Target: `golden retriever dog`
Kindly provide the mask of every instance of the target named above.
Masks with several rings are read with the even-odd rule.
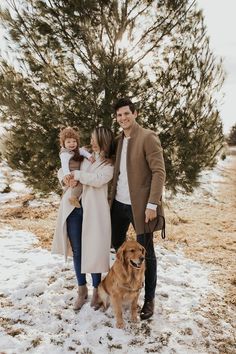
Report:
[[[122,305],[128,304],[130,306],[131,314],[131,320],[136,323],[137,319],[137,308],[138,298],[144,281],[145,263],[145,248],[136,241],[125,241],[118,250],[116,256],[116,260],[106,276],[99,285],[98,290],[99,304],[106,310],[111,302],[116,319],[116,328],[124,328],[124,323],[122,313]]]

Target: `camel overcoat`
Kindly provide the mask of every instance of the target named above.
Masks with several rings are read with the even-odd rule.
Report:
[[[81,168],[79,174],[79,181],[83,184],[82,198],[83,216],[82,229],[81,262],[81,273],[100,273],[109,271],[109,257],[111,241],[111,231],[110,210],[108,202],[108,182],[112,179],[114,167],[109,164],[105,164],[99,157],[93,164],[85,159],[81,164]],[[74,208],[70,205],[66,191],[62,198],[58,214],[56,229],[54,236],[52,248],[52,253],[64,254],[65,256],[72,255],[70,244],[67,233],[66,220],[68,216]],[[75,171],[75,179],[78,179],[77,171]],[[62,176],[59,169],[59,179],[62,179]]]
[[[163,188],[165,180],[165,168],[162,148],[158,136],[151,130],[142,128],[137,122],[134,122],[128,141],[127,154],[127,162],[126,160],[128,181],[135,228],[136,234],[142,234],[147,231],[145,224],[145,210],[148,202],[159,205],[160,215],[164,216],[161,199],[162,199]],[[111,193],[111,205],[115,198],[120,168],[120,162],[124,133],[122,132],[117,138],[116,162],[115,163],[113,181]]]

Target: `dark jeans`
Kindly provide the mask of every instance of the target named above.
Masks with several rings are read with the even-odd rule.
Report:
[[[114,200],[111,210],[112,234],[112,246],[117,250],[126,239],[126,233],[131,222],[134,227],[133,215],[131,205],[127,205]],[[153,233],[147,233],[143,234],[137,235],[137,240],[146,250],[146,257],[145,286],[145,301],[149,301],[155,298],[155,292],[157,277],[157,265],[156,258],[153,241]]]
[[[74,208],[70,215],[68,216],[67,221],[67,231],[70,242],[72,248],[73,256],[74,267],[77,279],[78,284],[79,286],[87,284],[86,283],[86,274],[81,274],[81,241],[82,229],[83,209],[81,208]],[[101,280],[101,273],[92,273],[92,279],[93,287],[97,288]]]

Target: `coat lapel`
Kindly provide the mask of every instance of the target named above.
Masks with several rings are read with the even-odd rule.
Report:
[[[130,138],[128,139],[127,154],[126,160],[127,172],[128,176],[130,175],[130,171],[132,163],[132,161],[134,157],[136,152],[134,147],[132,147],[136,145],[135,144],[136,138],[139,127],[138,123],[135,122],[133,126],[130,134]]]

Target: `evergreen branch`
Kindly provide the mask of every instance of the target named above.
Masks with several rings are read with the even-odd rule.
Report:
[[[140,4],[141,2],[142,4],[142,0],[138,0],[130,10],[127,15],[128,18],[129,16]],[[127,0],[126,3],[128,5],[129,0]],[[149,4],[148,6],[150,6]]]
[[[143,42],[146,37],[152,32],[156,31],[158,28],[159,27],[165,23],[168,18],[169,20],[170,14],[169,12],[164,19],[162,19],[159,23],[157,19],[152,26],[147,30],[145,32],[138,41],[138,42],[135,43],[131,50],[134,50],[135,48],[136,47]],[[178,21],[177,24],[179,23]]]
[[[152,4],[148,4],[146,7],[141,10],[133,17],[129,20],[127,21],[127,25],[128,24],[135,21],[136,19],[137,18],[147,10],[151,5]],[[130,14],[132,12],[130,11],[127,17],[127,19]]]
[[[12,3],[12,8],[16,13],[21,23],[25,29],[27,34],[28,34],[29,38],[32,42],[32,43],[29,41],[24,32],[24,31],[21,30],[20,25],[17,29],[19,32],[29,45],[30,47],[34,49],[45,65],[49,65],[47,61],[42,54],[36,42],[29,31],[27,26],[19,11],[15,3],[15,0],[9,1],[10,0],[6,0],[7,4]]]
[[[175,22],[172,26],[165,31],[163,31],[162,35],[155,42],[151,48],[150,48],[142,55],[135,61],[134,60],[133,66],[134,66],[142,60],[156,47],[157,43],[161,41],[161,39],[165,37],[166,35],[171,33],[173,29],[177,26],[190,10],[196,2],[196,0],[193,0],[189,7],[187,9],[184,13],[180,18],[180,19]]]

